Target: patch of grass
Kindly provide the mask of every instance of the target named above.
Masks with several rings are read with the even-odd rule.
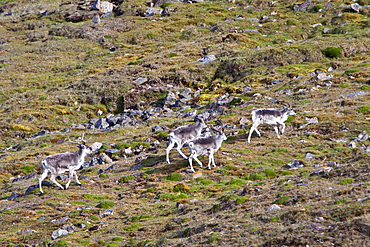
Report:
[[[34,170],[35,166],[33,165],[24,165],[21,169],[23,172],[28,173],[32,172]]]
[[[61,239],[63,240],[60,240],[50,246],[54,247],[65,247],[70,245],[70,243],[65,240]]]
[[[262,172],[264,173],[266,177],[272,178],[276,177],[276,171],[275,171],[272,169],[266,169]]]
[[[112,207],[116,204],[112,201],[104,201],[95,206],[98,208],[107,209]]]
[[[133,225],[123,227],[123,230],[128,231],[130,232],[141,228],[142,227],[141,224],[135,223],[136,224],[131,224]]]
[[[211,237],[207,240],[208,245],[209,244],[210,244],[214,242],[221,237],[219,236],[213,236]]]
[[[131,220],[135,222],[137,222],[143,219],[148,219],[153,217],[150,215],[141,215],[139,216],[135,216],[131,217]]]
[[[346,202],[347,201],[343,199],[339,199],[335,201],[334,200],[334,205],[341,204]]]
[[[164,176],[164,179],[171,181],[181,181],[182,179],[182,175],[178,173],[174,173],[170,174],[166,176]]]
[[[243,179],[236,178],[232,178],[229,182],[225,183],[228,185],[236,185],[242,187],[246,185],[246,181]]]
[[[318,4],[314,6],[313,10],[316,12],[318,12],[324,8],[324,5],[322,4]]]
[[[336,58],[340,57],[342,52],[342,48],[340,47],[327,47],[323,49],[322,52],[326,57],[331,58]]]
[[[291,199],[290,198],[289,196],[283,196],[279,198],[273,203],[276,204],[281,204],[279,205],[284,204]]]
[[[148,188],[146,192],[151,193],[152,193],[156,190],[155,189],[154,187],[149,187],[151,188]]]
[[[83,196],[83,198],[94,201],[99,201],[103,200],[108,199],[108,196],[106,195],[98,195],[86,194],[81,195]]]
[[[165,199],[167,199],[171,201],[174,201],[178,199],[185,199],[190,197],[190,196],[180,192],[176,192],[178,193],[165,193],[160,196],[160,198]]]
[[[238,204],[236,205],[244,203],[245,201],[249,199],[250,198],[246,196],[242,196],[242,197],[237,198],[235,202],[235,204]]]
[[[203,185],[209,185],[213,183],[214,182],[208,179],[202,178],[196,178],[196,181]]]
[[[348,178],[344,179],[340,182],[338,183],[342,185],[351,184],[353,183],[353,179],[351,178]]]
[[[340,88],[346,88],[350,87],[351,84],[348,82],[344,82],[340,84],[337,86]]]
[[[254,181],[263,179],[265,176],[264,174],[260,174],[254,173],[256,174],[252,174],[246,177],[248,178],[245,179],[250,180]]]
[[[178,54],[176,53],[171,53],[169,54],[168,55],[169,59],[170,58],[178,56]]]
[[[272,222],[278,222],[279,221],[279,217],[278,216],[274,216],[270,218],[269,221]]]
[[[122,183],[128,183],[130,181],[135,179],[134,175],[127,175],[129,176],[124,176],[119,179],[119,182]]]
[[[364,114],[365,113],[369,112],[370,108],[370,106],[368,105],[364,106],[362,106],[357,108],[357,112]]]
[[[342,74],[345,75],[349,75],[354,74],[360,72],[360,70],[356,69],[349,69],[351,70],[347,70]]]
[[[176,184],[173,189],[173,192],[179,192],[186,193],[190,191],[190,188],[186,185],[183,183],[178,183],[180,184]]]
[[[291,175],[291,171],[286,170],[282,170],[281,169],[280,174],[284,176],[289,175]]]

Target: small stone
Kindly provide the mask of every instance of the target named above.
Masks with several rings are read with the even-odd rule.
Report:
[[[275,204],[271,205],[268,209],[265,210],[267,211],[280,210],[281,208],[281,207]]]
[[[313,154],[309,153],[307,153],[305,157],[307,159],[313,159],[317,157]]]
[[[52,234],[51,238],[53,239],[51,240],[54,240],[64,235],[68,235],[69,233],[69,232],[63,229],[57,229],[59,230],[55,230]]]

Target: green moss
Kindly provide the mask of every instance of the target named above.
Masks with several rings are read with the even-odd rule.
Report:
[[[131,220],[135,222],[137,222],[141,220],[142,219],[148,219],[153,217],[150,215],[141,215],[139,216],[135,216],[131,217]]]
[[[95,216],[96,215],[92,215],[88,217],[91,221],[92,220],[96,221],[100,220],[99,217]]]
[[[278,222],[279,221],[279,217],[278,216],[274,216],[270,218],[269,221],[272,222]]]
[[[173,201],[179,199],[185,199],[190,197],[190,196],[180,192],[176,193],[165,193],[160,196],[163,199],[169,199],[167,200]]]
[[[347,179],[343,179],[339,184],[345,185],[348,184],[352,184],[353,183],[353,179],[351,178],[345,178]]]
[[[151,187],[147,189],[148,194],[149,193],[153,193],[155,190],[155,188],[153,187]]]
[[[142,227],[141,224],[134,223],[136,224],[131,224],[133,225],[123,227],[123,230],[128,231],[133,231],[141,228]]]
[[[322,52],[326,57],[331,58],[336,58],[340,57],[342,50],[342,48],[338,47],[327,47],[323,49]]]
[[[279,198],[273,203],[278,204],[284,204],[291,199],[290,198],[289,196],[283,196]]]
[[[106,209],[113,207],[115,204],[114,202],[110,201],[104,201],[100,203],[95,207],[99,208]]]
[[[318,12],[324,8],[324,5],[320,4],[318,4],[314,6],[313,10],[316,12]]]
[[[35,167],[34,165],[24,165],[21,169],[23,172],[28,173],[33,171]]]
[[[70,243],[65,240],[61,239],[63,240],[60,240],[50,246],[54,247],[65,247],[70,245]]]
[[[370,108],[370,106],[368,105],[364,106],[362,106],[358,108],[357,107],[357,112],[361,113],[365,113],[369,112]]]
[[[124,176],[120,178],[119,182],[122,183],[126,183],[130,181],[135,179],[134,175],[127,175],[129,176]]]
[[[349,82],[344,82],[340,84],[337,86],[340,88],[347,88],[351,85],[350,84]]]
[[[347,201],[343,199],[339,199],[335,201],[334,200],[334,205],[341,204],[346,202]]]
[[[178,173],[174,173],[170,174],[166,176],[164,176],[164,179],[171,181],[181,181],[182,179],[182,175]]]
[[[268,177],[272,178],[276,177],[276,171],[275,171],[272,169],[266,169],[262,172],[264,172],[266,177]]]
[[[264,178],[265,176],[261,174],[253,174],[249,175],[247,179],[250,180],[255,181],[256,180],[260,180]]]
[[[246,181],[244,179],[234,178],[230,180],[227,184],[228,185],[236,185],[240,187],[244,186],[246,185]]]
[[[248,199],[250,198],[246,196],[242,196],[242,197],[237,198],[235,202],[237,205],[240,204],[244,203],[247,199]]]
[[[108,196],[106,195],[98,195],[86,194],[81,195],[86,199],[88,199],[94,201],[98,201],[108,199]]]
[[[219,236],[213,236],[211,237],[207,240],[208,245],[209,244],[210,244],[214,242],[221,237]]]
[[[282,170],[281,172],[280,170],[280,174],[284,176],[287,175],[291,175],[291,171],[286,170]]]
[[[214,182],[208,179],[202,178],[196,178],[196,181],[202,184],[203,185],[209,185],[213,183]]]

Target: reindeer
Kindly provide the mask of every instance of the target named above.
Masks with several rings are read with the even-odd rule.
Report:
[[[209,156],[208,168],[210,171],[211,167],[211,162],[215,168],[216,167],[214,159],[214,153],[218,151],[218,150],[221,146],[223,141],[227,139],[226,135],[221,131],[215,136],[210,136],[206,137],[198,138],[189,142],[188,145],[190,149],[191,154],[188,160],[190,165],[191,169],[192,172],[196,172],[195,171],[192,165],[192,159],[194,159],[200,166],[201,167],[203,166],[201,161],[197,158],[199,155],[203,155],[208,154]]]
[[[73,178],[75,176],[76,183],[80,185],[76,171],[81,168],[84,161],[85,156],[91,153],[91,148],[86,145],[87,141],[83,140],[83,133],[82,137],[78,139],[82,144],[78,142],[73,142],[69,140],[68,143],[79,144],[76,146],[80,149],[75,152],[69,152],[56,154],[48,156],[41,161],[42,167],[42,173],[39,179],[39,188],[41,193],[43,194],[42,186],[42,182],[47,176],[50,171],[51,175],[50,180],[55,184],[62,189],[67,189]],[[69,173],[69,179],[65,187],[65,188],[61,185],[55,180],[56,176],[65,173],[67,170]]]
[[[200,137],[202,129],[206,127],[206,125],[203,119],[201,118],[197,118],[195,119],[196,123],[185,126],[182,126],[177,128],[169,134],[169,137],[170,141],[168,146],[166,150],[166,160],[167,164],[170,164],[169,157],[170,150],[175,146],[176,143],[177,147],[177,150],[184,159],[187,159],[186,155],[181,151],[181,148],[188,142],[199,137]]]
[[[279,133],[279,128],[280,124],[282,126],[281,130],[281,134],[283,134],[285,130],[285,125],[284,123],[287,119],[289,115],[296,115],[296,113],[289,107],[284,107],[283,110],[269,109],[260,109],[252,111],[252,126],[249,132],[248,141],[249,144],[250,142],[251,136],[254,130],[258,134],[259,138],[261,135],[257,128],[260,124],[272,125],[277,135],[277,138],[280,138]]]

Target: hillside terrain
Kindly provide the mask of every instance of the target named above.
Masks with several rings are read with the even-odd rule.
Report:
[[[151,1],[135,0],[113,0],[108,2],[77,0],[0,0],[0,199],[0,246],[289,246],[370,246],[370,0],[294,1],[241,0],[189,1],[165,0]],[[216,129],[223,128],[228,137],[215,155],[217,168],[207,169],[208,156],[200,157],[203,167],[193,162],[195,173],[190,171],[189,163],[173,148],[170,154],[171,165],[166,163],[167,136],[175,128],[193,123],[196,117],[203,118],[214,136]],[[41,173],[41,160],[49,155],[79,150],[71,141],[75,141],[84,134],[90,146],[94,143],[97,150],[86,158],[82,169],[77,172],[81,185],[72,182],[67,190],[61,190],[47,179],[43,182],[43,194],[38,189],[38,178]],[[254,134],[248,144],[252,110],[262,108],[282,109],[288,105],[297,113],[288,117],[285,133],[278,140],[272,126],[260,126],[261,138]],[[67,176],[61,175],[57,180],[64,186],[67,182]],[[189,155],[189,147],[183,147],[183,153]]]

